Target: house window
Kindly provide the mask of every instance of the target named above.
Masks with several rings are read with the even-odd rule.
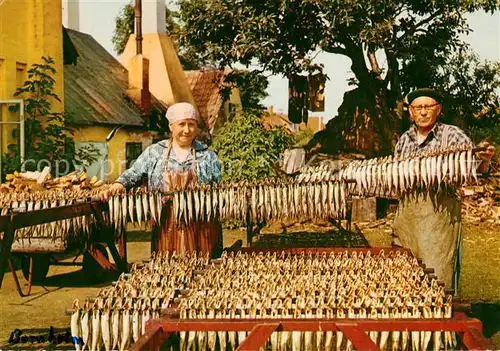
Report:
[[[142,143],[132,142],[127,142],[126,145],[126,167],[127,169],[131,167],[135,161],[139,156],[142,152]]]
[[[26,64],[22,63],[16,62],[16,88],[22,88],[24,85],[26,77]]]

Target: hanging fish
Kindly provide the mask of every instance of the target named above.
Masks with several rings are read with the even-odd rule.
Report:
[[[79,300],[75,299],[72,306],[73,312],[71,316],[71,334],[73,342],[74,346],[75,344],[75,349],[78,351],[80,350],[80,336],[81,338],[80,331],[80,313]]]
[[[100,311],[98,308],[98,301],[97,299],[93,306],[92,315],[92,328],[91,351],[100,350],[101,339],[100,330]]]
[[[131,321],[130,317],[131,299],[128,299],[124,304],[123,306],[122,321],[121,336],[120,351],[124,351],[129,343],[130,335],[130,327]]]
[[[183,195],[186,196],[187,214],[186,218],[185,216],[186,224],[194,222],[193,221],[193,206],[192,191],[190,190],[183,192]]]
[[[151,212],[151,215],[153,222],[158,223],[159,223],[159,215],[157,211],[157,203],[156,198],[155,200],[156,195],[154,192],[150,192],[148,195],[149,208]]]
[[[128,197],[128,212],[131,223],[135,224],[134,217],[134,200],[132,188],[129,192]],[[124,196],[126,196],[125,194]]]
[[[100,327],[101,329],[102,341],[104,345],[105,350],[107,351],[111,350],[111,343],[110,322],[111,305],[110,307],[111,300],[108,300],[102,312],[101,319],[101,323]]]
[[[206,192],[206,196],[205,201],[206,205],[207,221],[212,219],[213,218],[212,209],[213,211],[212,204],[212,192],[209,186],[205,186]]]
[[[135,206],[137,217],[138,222],[139,226],[141,225],[142,221],[143,214],[142,205],[142,200],[138,189],[135,194]]]
[[[467,182],[467,150],[466,152],[465,150],[460,152],[460,183],[463,184]]]
[[[80,322],[82,334],[82,351],[90,349],[90,332],[91,328],[90,323],[90,318],[91,312],[90,305],[88,300],[86,300],[83,309]]]
[[[119,340],[120,334],[119,336],[120,324],[120,310],[122,306],[120,297],[115,302],[111,316],[111,330],[112,330],[111,334],[112,344],[111,348],[112,350],[116,350],[116,349],[119,344]]]
[[[193,190],[193,197],[194,213],[194,217],[196,220],[200,220],[201,215],[200,214],[200,189],[197,189]]]
[[[144,214],[144,221],[148,221],[151,217],[149,205],[149,200],[146,191],[143,191],[141,196],[142,200],[142,206]]]

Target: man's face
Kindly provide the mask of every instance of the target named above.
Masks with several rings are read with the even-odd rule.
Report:
[[[186,147],[191,145],[194,139],[198,133],[198,124],[196,120],[190,119],[181,120],[171,125],[170,128],[172,133],[172,137],[175,143],[182,147]]]
[[[419,128],[428,129],[434,126],[441,111],[441,104],[437,103],[437,101],[432,98],[423,96],[415,99],[410,105],[410,114],[412,121],[416,121],[415,122]]]

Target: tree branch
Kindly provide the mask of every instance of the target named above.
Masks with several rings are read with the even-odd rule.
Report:
[[[352,64],[351,65],[351,69],[354,74],[358,80],[360,85],[364,85],[368,87],[370,86],[370,76],[368,68],[366,65],[365,58],[363,51],[361,47],[352,42],[346,45],[346,49],[348,56],[351,60]]]
[[[326,52],[337,54],[346,55],[344,56],[349,56],[349,55],[346,49],[340,46],[328,45],[330,46],[325,46],[321,47],[322,50]]]
[[[371,69],[372,72],[376,74],[377,79],[383,80],[382,79],[381,74],[381,70],[378,63],[377,59],[373,50],[369,50],[367,53],[367,56],[370,63]]]
[[[399,79],[399,66],[395,52],[391,49],[384,49],[387,58],[388,68],[386,76],[384,80],[384,84],[387,88],[390,82],[392,92],[393,91],[398,96],[400,92]]]
[[[397,39],[399,40],[403,39],[405,37],[411,34],[413,34],[417,31],[421,29],[418,28],[430,22],[438,16],[442,12],[439,10],[437,10],[428,17],[417,23],[411,27],[412,28],[407,30]]]

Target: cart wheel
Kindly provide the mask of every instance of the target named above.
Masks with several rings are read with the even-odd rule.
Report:
[[[21,266],[23,274],[26,280],[29,280],[30,256],[33,260],[32,282],[37,283],[43,282],[47,275],[50,265],[50,255],[21,255]]]
[[[83,257],[83,266],[82,268],[84,275],[93,281],[98,280],[106,274],[106,270],[99,264],[88,250],[85,250]],[[93,243],[93,247],[101,253],[107,258],[109,258],[108,252],[103,244]]]

